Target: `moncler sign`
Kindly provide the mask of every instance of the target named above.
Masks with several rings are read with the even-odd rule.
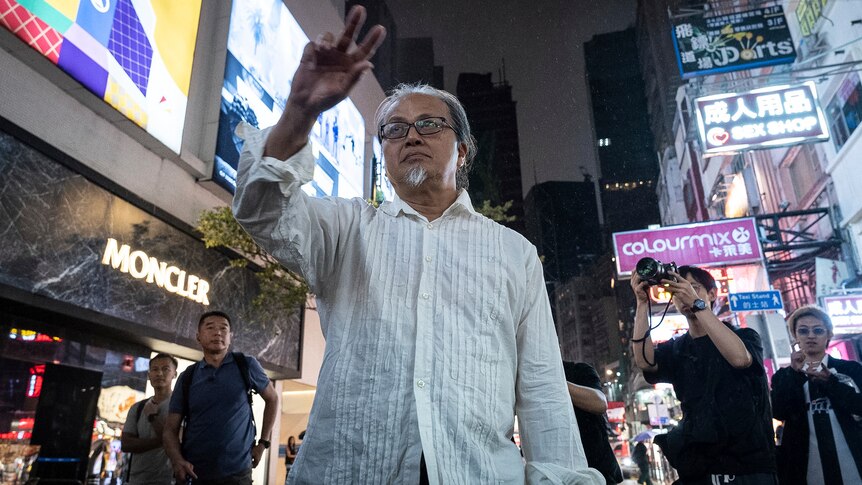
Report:
[[[210,283],[198,276],[150,256],[139,250],[132,251],[129,245],[124,244],[120,245],[117,240],[108,237],[101,263],[147,283],[153,284],[171,293],[188,298],[204,305],[209,305],[208,294]]]

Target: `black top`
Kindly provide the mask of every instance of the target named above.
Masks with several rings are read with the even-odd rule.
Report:
[[[746,369],[735,369],[725,360],[709,337],[692,338],[689,333],[658,345],[655,350],[655,361],[658,368],[655,372],[644,372],[645,379],[651,383],[663,382],[672,384],[683,409],[683,418],[679,425],[666,434],[657,436],[655,440],[682,479],[693,479],[709,474],[730,474],[771,473],[775,471],[775,452],[767,380],[762,361],[763,350],[759,334],[751,328],[737,329],[725,323],[741,340],[752,357],[752,364]]]
[[[614,484],[622,481],[623,477],[608,439],[608,428],[605,414],[593,414],[573,406],[577,421],[581,439],[589,467],[599,470],[606,478],[607,483]],[[585,363],[563,362],[566,380],[574,384],[595,389],[601,391],[602,387],[599,376],[593,367]]]
[[[775,418],[784,421],[784,430],[778,452],[780,484],[806,484],[809,449],[809,433],[808,405],[805,398],[804,385],[809,381],[805,375],[787,367],[779,370],[772,378],[772,404]],[[816,388],[817,393],[827,398],[839,424],[858,470],[862,473],[862,424],[855,418],[862,415],[862,396],[857,389],[862,389],[862,366],[857,362],[841,360],[829,356],[826,367],[836,370],[826,383],[812,382],[808,386]]]

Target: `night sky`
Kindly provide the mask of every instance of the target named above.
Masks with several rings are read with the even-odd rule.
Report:
[[[597,171],[592,137],[584,71],[583,43],[595,34],[622,30],[634,24],[636,0],[391,0],[388,4],[396,23],[399,37],[433,37],[436,64],[444,66],[446,89],[455,93],[458,74],[462,72],[493,72],[494,81],[505,57],[506,77],[513,88],[513,98],[517,103],[523,190],[525,195],[536,182],[555,180],[582,180],[580,165],[594,175]]]

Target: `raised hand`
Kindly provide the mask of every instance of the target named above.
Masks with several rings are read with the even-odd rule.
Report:
[[[385,37],[385,29],[379,25],[372,28],[359,45],[354,45],[354,38],[364,22],[366,16],[364,7],[355,6],[349,12],[344,30],[337,39],[330,33],[323,33],[317,40],[306,45],[298,68],[294,76],[286,107],[279,121],[273,128],[265,144],[264,155],[283,160],[294,154],[303,147],[318,115],[345,99],[362,74],[373,67],[369,60]]]
[[[791,360],[790,365],[792,369],[798,372],[803,372],[803,369],[805,361],[805,356],[801,350],[799,350],[799,344],[794,342],[793,346],[793,350],[791,354]]]
[[[699,296],[693,287],[691,283],[676,272],[671,271],[667,273],[674,278],[671,280],[665,279],[660,282],[665,286],[666,290],[672,294],[673,299],[680,303],[686,308],[690,308],[694,302]]]
[[[639,275],[634,268],[631,272],[631,278],[630,283],[638,303],[647,303],[649,298],[648,292],[649,290],[649,284],[641,279]]]
[[[309,116],[313,116],[332,107],[345,98],[364,72],[374,67],[369,60],[386,36],[385,29],[379,25],[372,28],[358,45],[353,44],[357,33],[365,21],[366,13],[362,6],[354,6],[348,14],[344,31],[336,38],[329,32],[320,35],[316,41],[308,43],[303,52],[300,64],[294,76],[288,101],[288,109],[297,109]]]

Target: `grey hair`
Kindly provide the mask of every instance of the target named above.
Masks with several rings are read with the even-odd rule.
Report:
[[[472,166],[472,162],[477,152],[477,143],[471,132],[466,112],[463,106],[456,96],[446,91],[435,88],[426,84],[418,83],[407,84],[403,83],[393,88],[377,109],[374,117],[379,136],[379,131],[390,111],[395,104],[407,96],[414,94],[428,95],[441,100],[446,104],[449,112],[449,122],[456,136],[457,142],[466,144],[467,150],[464,165],[458,169],[456,176],[456,188],[465,190],[469,184],[468,174]],[[379,141],[383,141],[382,136]]]

